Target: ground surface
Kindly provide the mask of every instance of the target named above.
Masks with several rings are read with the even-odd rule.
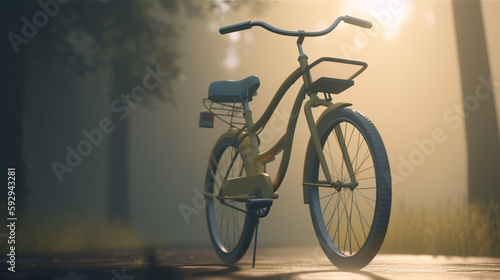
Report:
[[[220,262],[211,248],[201,249],[163,249],[111,251],[96,253],[25,256],[18,256],[15,273],[9,272],[2,261],[0,279],[81,280],[149,280],[182,279],[274,279],[278,280],[307,279],[422,279],[500,279],[500,258],[424,256],[408,255],[378,255],[366,268],[356,272],[339,271],[328,260],[319,248],[311,247],[291,247],[287,248],[258,248],[256,268],[251,267],[252,255],[250,250],[242,260],[234,265],[227,265]]]

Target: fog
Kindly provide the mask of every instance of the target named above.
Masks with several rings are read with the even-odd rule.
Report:
[[[175,246],[211,246],[201,198],[209,153],[219,135],[228,129],[226,124],[216,120],[214,129],[198,128],[199,112],[205,109],[201,101],[207,96],[209,83],[215,80],[241,79],[251,75],[259,76],[261,83],[258,94],[250,104],[255,119],[260,116],[283,80],[298,66],[295,39],[278,36],[259,28],[254,28],[232,35],[219,35],[218,27],[248,20],[261,20],[283,29],[312,31],[325,28],[338,16],[347,14],[372,21],[374,26],[370,31],[343,23],[328,36],[305,39],[304,50],[311,61],[323,56],[330,56],[365,61],[370,66],[356,80],[352,88],[334,97],[334,101],[348,102],[371,119],[379,131],[387,149],[393,180],[393,213],[407,207],[423,207],[427,209],[466,202],[468,198],[468,174],[466,133],[462,107],[463,101],[452,5],[450,1],[378,1],[371,5],[357,1],[273,1],[259,12],[251,11],[246,7],[217,14],[211,12],[202,18],[189,18],[177,43],[182,51],[178,61],[182,71],[166,91],[173,101],[141,103],[130,111],[128,139],[128,163],[130,227],[144,244]],[[27,205],[23,220],[57,220],[65,215],[106,217],[107,207],[107,184],[112,180],[107,171],[111,131],[103,134],[102,142],[70,172],[64,174],[60,183],[51,164],[55,161],[64,163],[68,146],[75,148],[86,137],[81,130],[101,129],[103,119],[109,118],[113,100],[109,95],[112,85],[111,73],[105,69],[83,76],[72,74],[61,65],[39,65],[29,69],[25,86],[24,145],[26,168],[26,193],[21,198]],[[302,111],[295,136],[290,166],[270,213],[260,224],[259,243],[265,245],[317,245],[308,207],[302,200],[302,170],[309,133]],[[491,82],[493,92],[500,92],[500,39],[495,30],[499,25],[500,1],[482,1],[482,8],[491,77],[478,78],[478,84]],[[294,85],[278,108],[261,138],[263,147],[269,148],[283,134],[298,86]],[[499,111],[500,101],[496,94],[469,109],[470,114],[480,110],[483,103],[492,102]],[[268,165],[268,173],[274,178],[279,163],[278,159]],[[139,78],[131,85],[139,85],[144,82]]]

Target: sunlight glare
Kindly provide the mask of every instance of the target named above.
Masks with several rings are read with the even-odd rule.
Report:
[[[388,40],[394,39],[398,35],[401,26],[407,18],[412,7],[412,4],[407,0],[392,0],[388,1],[370,0],[350,0],[346,1],[343,1],[343,5],[342,10],[347,14],[355,17],[364,18],[371,21],[375,27],[382,27],[382,36]]]
[[[237,68],[240,64],[240,60],[238,56],[236,48],[233,46],[229,46],[226,50],[226,56],[223,62],[224,68],[227,70],[233,70]]]
[[[223,15],[231,9],[231,6],[223,0],[215,0],[213,4],[213,13],[217,16],[221,16]]]
[[[234,42],[238,42],[240,40],[241,34],[239,32],[235,32],[233,33],[229,33],[228,36],[229,40],[234,43]]]

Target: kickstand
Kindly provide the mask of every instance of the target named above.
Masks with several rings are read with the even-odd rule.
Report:
[[[255,229],[255,233],[254,248],[253,257],[252,268],[255,268],[255,261],[256,255],[257,241],[258,229],[260,218],[257,218],[257,221]]]

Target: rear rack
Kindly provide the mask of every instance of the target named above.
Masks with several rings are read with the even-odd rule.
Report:
[[[203,102],[204,107],[211,113],[220,120],[227,124],[232,128],[236,128],[239,129],[246,125],[245,120],[243,115],[244,109],[242,103],[223,103],[215,102],[204,97]]]

